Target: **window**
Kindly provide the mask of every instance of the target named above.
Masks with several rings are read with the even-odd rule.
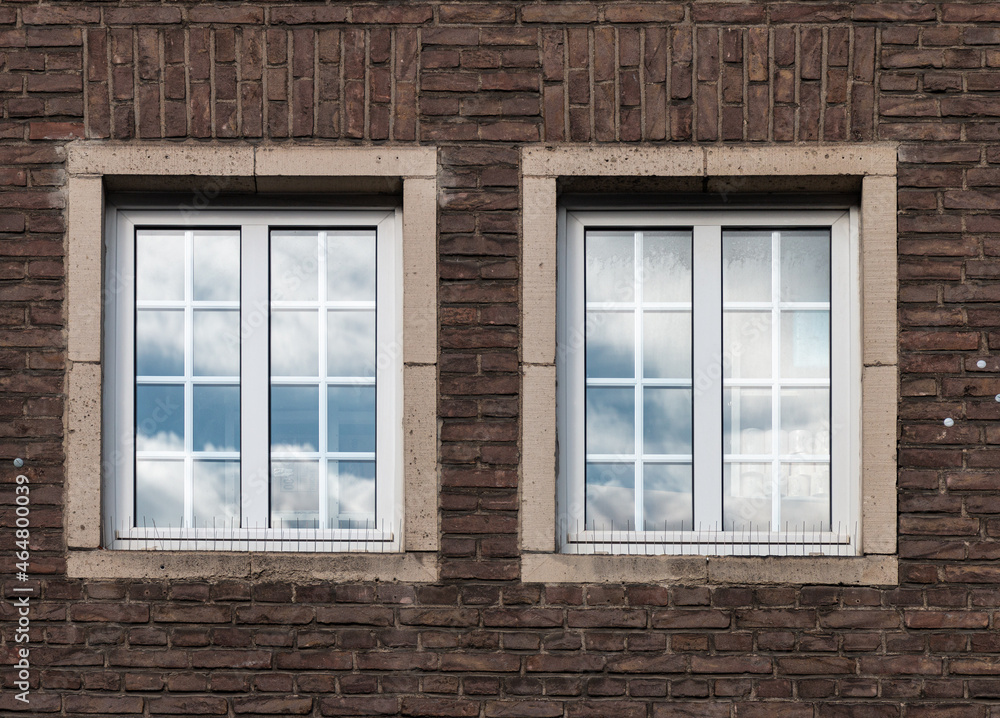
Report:
[[[427,582],[437,580],[438,529],[435,401],[437,392],[436,213],[436,149],[420,147],[255,146],[241,142],[157,143],[79,140],[67,146],[67,350],[64,525],[67,575],[91,579],[246,579]],[[316,373],[293,377],[270,359],[270,337],[276,313],[298,318],[309,312],[355,318],[372,310],[372,299],[327,296],[321,306],[323,247],[353,232],[374,233],[377,258],[351,263],[342,251],[335,259],[338,269],[376,279],[376,332],[392,326],[394,340],[378,336],[374,373],[330,366],[319,341],[331,328],[317,320],[315,340],[301,343],[317,360]],[[174,289],[138,299],[121,288],[137,270],[134,263],[117,273],[119,214],[132,221],[132,231],[184,232],[183,297]],[[134,514],[135,459],[185,463],[183,493],[174,488],[169,514],[180,514],[174,536],[128,525],[119,541],[115,531]],[[136,458],[135,398],[139,386],[181,386],[191,394],[190,413],[181,423],[185,445],[178,449],[171,432],[155,432]],[[278,420],[288,427],[308,418],[300,405],[279,407],[270,400],[273,385],[310,391],[314,444],[283,442],[273,458],[289,464],[275,474],[300,501],[271,499],[271,407],[284,413]],[[184,314],[184,375],[177,374],[177,339],[153,331],[154,343],[166,343],[175,366],[151,366],[144,355],[142,371],[174,373],[137,373],[134,336],[116,342],[115,333],[136,325],[136,310],[168,313],[156,319],[178,326],[177,314]],[[303,270],[316,271],[316,296],[271,297],[272,250],[284,232],[283,249],[315,243],[314,263],[305,258]],[[328,481],[332,465],[352,478],[351,488],[333,504],[320,472],[325,460]],[[233,362],[234,343],[218,342],[218,332],[238,309],[240,315],[239,370]],[[359,403],[338,400],[337,415],[319,426],[324,398],[346,387]],[[370,404],[358,405],[373,376],[377,394],[375,448],[371,451]],[[195,392],[213,414],[229,412],[228,423],[195,421]],[[286,207],[324,207],[324,211],[264,211],[271,202],[257,192],[284,196]],[[375,454],[375,529],[371,528],[371,465]],[[232,407],[235,384],[240,386],[238,425]],[[124,512],[118,509],[126,490],[134,493]],[[229,397],[229,405],[205,395],[205,390]],[[239,298],[233,300],[233,275],[239,273]],[[338,427],[337,447],[330,442],[331,425]],[[358,355],[347,350],[336,355],[345,362]],[[159,261],[151,263],[150,271],[167,271]],[[361,213],[358,207],[396,207]],[[174,448],[157,446],[159,439],[174,441]],[[228,201],[219,195],[221,189],[235,193]],[[201,348],[222,345],[206,356]],[[196,447],[195,436],[211,437]],[[239,483],[232,465],[240,462]]]
[[[685,585],[799,583],[890,586],[898,583],[896,484],[897,330],[896,305],[896,147],[887,143],[840,146],[530,146],[522,149],[522,418],[519,528],[522,580],[552,582],[680,582]],[[591,492],[595,509],[616,511],[613,530],[587,531],[587,382],[597,389],[631,389],[632,404],[617,414],[625,424],[624,447],[595,447],[590,463],[621,464],[640,484],[596,475]],[[620,295],[595,300],[592,313],[633,313],[632,331],[595,326],[592,344],[605,368],[588,378],[587,229],[606,247],[631,247],[631,263],[600,260],[621,274]],[[817,298],[782,299],[781,243],[798,232],[810,245],[829,231],[831,284],[828,311]],[[780,402],[807,391],[821,391],[830,384],[830,448],[825,450],[823,428],[800,427],[801,454],[781,436]],[[738,297],[755,284],[725,271],[724,251],[740,234],[760,237],[755,252],[771,249],[771,270],[748,277],[778,288],[779,297]],[[741,353],[736,376],[724,374],[724,341],[748,315],[760,315],[759,327],[749,322],[750,337],[771,325],[767,374]],[[820,506],[829,463],[828,506],[804,517],[829,512],[829,529],[795,534],[789,512],[794,504]],[[638,269],[649,239],[669,247],[675,260],[658,270],[670,282],[651,280]],[[646,428],[644,404],[634,399],[647,392],[668,399],[670,433]],[[815,344],[791,339],[823,335],[817,318],[829,311],[829,371],[816,366]],[[791,377],[776,373],[783,349],[809,373]],[[690,293],[662,294],[685,284],[680,259],[690,246]],[[691,338],[690,369],[680,360],[689,349],[680,342],[663,340],[677,333]],[[643,315],[646,311],[665,328],[651,333]],[[778,437],[766,434],[767,400]],[[657,520],[644,531],[634,530],[652,512]],[[737,294],[723,294],[727,276]],[[663,416],[664,402],[649,408]],[[577,252],[568,252],[575,231]],[[851,271],[841,272],[846,255]],[[717,288],[709,292],[706,273]]]
[[[401,343],[397,215],[395,211],[350,212],[219,211],[194,213],[186,224],[176,211],[118,211],[117,232],[108,234],[107,267],[118,291],[107,294],[113,330],[107,332],[106,356],[113,357],[114,382],[106,387],[107,420],[113,424],[114,477],[106,544],[118,548],[166,548],[300,550],[394,550],[399,532],[399,479]]]
[[[564,551],[665,554],[703,553],[756,555],[855,554],[856,439],[858,327],[857,241],[849,210],[710,212],[567,212],[560,247],[559,335],[557,340],[561,537]]]

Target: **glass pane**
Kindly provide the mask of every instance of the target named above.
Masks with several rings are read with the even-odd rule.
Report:
[[[763,312],[744,312],[733,311],[723,313],[724,376],[728,378],[770,378],[772,374],[771,347],[771,315]]]
[[[805,531],[807,538],[809,532],[830,530],[829,466],[825,464],[782,464],[781,530]]]
[[[328,461],[329,528],[383,528],[375,525],[375,461]]]
[[[315,452],[319,450],[319,388],[315,386],[271,386],[271,451],[290,452]]]
[[[635,528],[635,508],[634,465],[630,463],[588,463],[586,467],[586,530],[627,530]]]
[[[140,451],[184,451],[184,385],[138,385],[136,389],[136,449]]]
[[[236,230],[211,231],[198,230],[194,232],[193,245],[193,299],[209,301],[238,301],[240,297],[240,232]]]
[[[607,312],[589,311],[587,315],[586,360],[586,377],[612,378],[635,377],[634,345],[635,341],[634,312]]]
[[[136,315],[136,373],[140,376],[184,376],[184,310],[147,310],[139,309]]]
[[[374,452],[376,440],[375,422],[376,410],[376,391],[374,386],[330,386],[328,390],[328,452]]]
[[[240,386],[193,385],[193,451],[240,451]]]
[[[644,454],[690,454],[692,450],[692,393],[690,389],[644,387],[643,392],[643,432]]]
[[[318,300],[318,285],[319,251],[318,232],[309,230],[276,230],[271,232],[270,244],[271,300]]]
[[[214,310],[196,309],[193,313],[193,371],[195,376],[225,376],[238,377],[240,373],[240,310]]]
[[[830,340],[829,311],[786,311],[781,313],[781,375],[785,378],[804,378],[829,379]]]
[[[635,448],[635,419],[634,410],[635,394],[632,388],[592,388],[586,390],[586,450],[588,454],[632,454]]]
[[[692,268],[692,234],[690,230],[680,231],[659,231],[643,232],[643,302],[691,302]]]
[[[748,231],[724,230],[722,238],[723,268],[723,302],[771,302],[771,231]]]
[[[781,408],[782,453],[809,453],[828,454],[829,449],[830,395],[829,390],[824,388],[782,388],[781,393]]]
[[[318,376],[319,365],[318,358],[318,324],[319,314],[317,310],[303,311],[271,311],[271,376]]]
[[[135,503],[135,526],[141,528],[156,528],[179,527],[183,525],[184,505],[184,463],[180,461],[158,461],[138,460],[136,464]]]
[[[328,275],[328,301],[374,301],[376,296],[376,240],[374,231],[355,231],[329,231],[327,237]]]
[[[328,333],[327,376],[336,377],[375,377],[375,312],[370,310],[351,311],[345,310],[335,310],[327,312]]]
[[[196,527],[221,528],[240,528],[240,465],[238,461],[194,461],[193,466],[193,494],[194,522]]]
[[[138,300],[183,300],[185,296],[185,240],[183,231],[175,230],[144,230],[136,230],[136,296]]]
[[[319,498],[318,483],[319,465],[318,461],[271,461],[271,527],[276,529],[319,528]]]
[[[643,373],[646,378],[690,379],[692,358],[691,313],[687,312],[658,312],[646,311],[643,320]]]
[[[725,530],[767,530],[771,521],[771,499],[772,485],[770,464],[734,464],[725,464],[723,484],[723,521]]]
[[[724,410],[723,419],[723,451],[727,454],[762,455],[772,454],[772,431],[771,389],[767,388],[733,388],[724,390],[723,395]]]
[[[634,302],[635,263],[634,233],[597,230],[587,230],[585,238],[586,270],[586,302]]]
[[[646,463],[643,468],[643,496],[644,530],[691,530],[693,526],[693,491],[692,468],[691,463],[675,464],[654,464]]]
[[[781,301],[830,302],[830,231],[826,228],[821,230],[789,230],[781,232],[780,243],[781,272],[780,293]]]

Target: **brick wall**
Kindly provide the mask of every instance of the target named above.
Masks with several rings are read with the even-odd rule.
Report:
[[[0,457],[25,456],[32,481],[32,567],[40,597],[32,612],[33,714],[93,714],[724,717],[749,718],[989,718],[1000,695],[1000,567],[1000,500],[997,360],[988,355],[1000,345],[1000,219],[1000,7],[993,3],[670,3],[586,2],[314,3],[44,2],[7,0],[0,13]],[[900,586],[891,590],[805,586],[543,586],[520,583],[517,551],[519,212],[518,146],[527,142],[832,143],[858,140],[899,141]],[[296,585],[206,580],[93,582],[66,580],[62,531],[64,322],[64,142],[81,137],[118,140],[199,138],[221,142],[417,143],[439,145],[441,577],[436,585]],[[13,471],[0,470],[0,527],[13,526]],[[15,615],[9,601],[2,604],[2,664],[13,664]],[[24,709],[12,697],[13,670],[4,669],[0,711]],[[0,529],[5,597],[14,535]]]

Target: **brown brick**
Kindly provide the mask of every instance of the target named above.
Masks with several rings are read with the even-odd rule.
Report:
[[[228,704],[225,698],[221,697],[199,696],[174,696],[154,697],[149,700],[149,708],[150,714],[188,714],[209,716],[210,715],[224,715],[228,713]]]

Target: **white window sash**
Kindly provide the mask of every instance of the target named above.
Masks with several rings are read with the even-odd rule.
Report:
[[[105,546],[122,549],[317,551],[397,551],[400,542],[402,511],[402,321],[401,212],[394,210],[297,211],[273,210],[217,210],[188,214],[164,210],[118,210],[109,204],[106,243],[105,309],[111,325],[105,335],[105,368],[112,378],[105,382],[105,440],[103,465],[105,476]],[[342,529],[293,529],[269,528],[270,463],[269,268],[270,229],[284,227],[370,227],[376,230],[376,386],[376,525],[368,528]],[[229,454],[212,453],[212,458],[240,458],[240,527],[173,528],[136,526],[133,518],[135,495],[134,359],[135,321],[134,241],[136,225],[183,227],[240,227],[241,393],[240,412],[241,452]],[[185,517],[194,515],[192,485],[185,486]],[[185,413],[193,411],[190,395],[185,396]],[[187,335],[184,352],[190,353],[193,343]],[[321,516],[326,517],[326,507],[320,496]],[[189,466],[185,473],[188,485],[193,479]],[[192,452],[186,451],[185,463],[191,464]],[[189,430],[184,441],[192,442]]]
[[[858,520],[860,513],[860,302],[859,249],[856,209],[842,210],[620,211],[559,211],[557,256],[559,283],[557,290],[557,417],[559,429],[558,536],[562,551],[572,553],[712,554],[759,555],[857,554],[860,543]],[[694,525],[691,531],[584,530],[586,386],[584,345],[587,308],[606,308],[586,305],[584,294],[584,234],[586,229],[604,227],[692,228],[693,236],[692,376],[693,396]],[[726,531],[722,521],[722,435],[723,361],[721,264],[723,227],[827,226],[831,232],[831,362],[829,382],[764,379],[760,385],[826,385],[836,387],[831,393],[831,530],[822,532],[780,525],[749,531]],[[640,468],[636,461],[636,503],[642,502]],[[772,301],[761,306],[781,308],[781,302]],[[772,332],[772,341],[778,341],[779,332]],[[637,420],[636,437],[643,431]]]
[[[722,523],[722,502],[723,364],[722,321],[722,228],[718,225],[693,225],[692,276],[693,290],[692,335],[692,395],[694,399],[693,413],[694,513],[692,529],[700,530],[720,527]]]

